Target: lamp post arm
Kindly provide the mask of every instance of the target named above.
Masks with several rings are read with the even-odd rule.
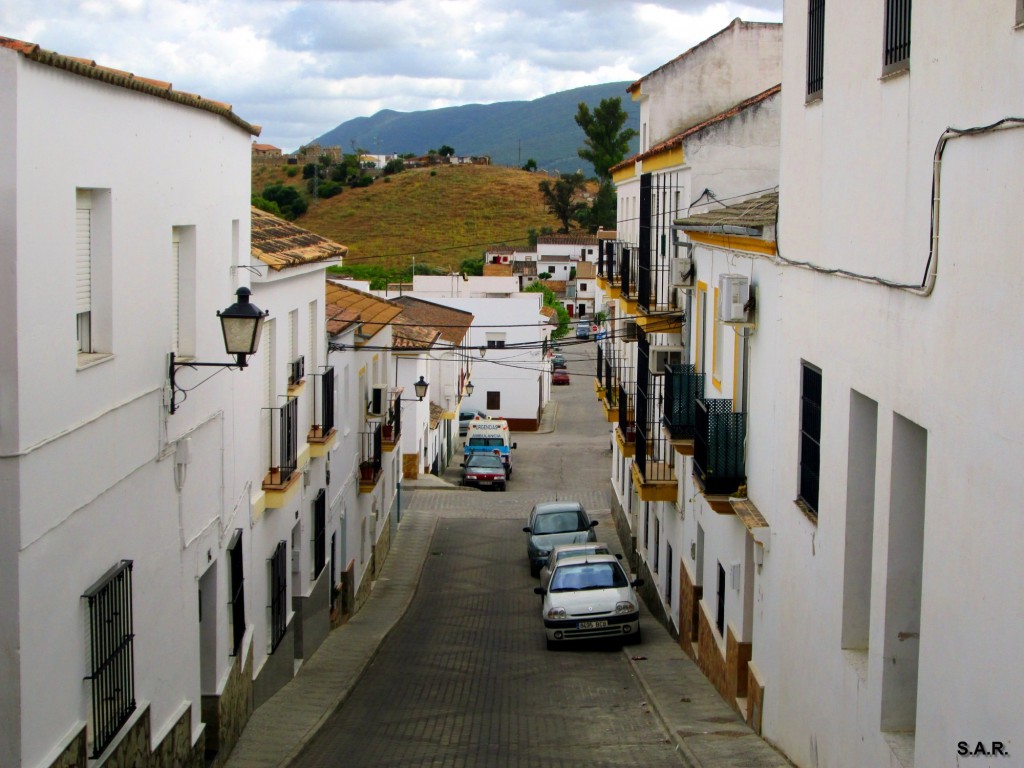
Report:
[[[212,362],[204,362],[176,359],[175,352],[169,353],[168,375],[171,391],[169,411],[172,415],[176,412],[178,403],[178,394],[182,392],[187,398],[187,390],[179,386],[176,382],[176,372],[178,368],[185,367],[196,368],[200,367],[233,368],[241,369],[247,367],[247,362],[244,355],[239,355],[237,361],[216,363]]]

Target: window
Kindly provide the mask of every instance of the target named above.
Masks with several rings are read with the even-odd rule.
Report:
[[[725,571],[721,562],[717,562],[717,586],[716,595],[717,599],[716,612],[716,626],[720,635],[724,638],[725,614],[725,606],[724,602],[725,594]]]
[[[91,334],[92,252],[92,198],[90,190],[78,190],[76,204],[75,283],[77,351],[81,353],[89,353],[93,351]]]
[[[486,343],[488,349],[501,349],[505,348],[506,335],[503,333],[486,333]]]
[[[313,579],[318,578],[326,563],[326,490],[321,488],[313,504],[313,560],[314,566],[312,575]]]
[[[816,519],[818,515],[820,454],[822,391],[822,371],[804,362],[802,366],[800,430],[799,487],[798,499]]]
[[[88,604],[89,639],[88,660],[90,672],[86,679],[91,681],[91,708],[90,719],[92,747],[92,758],[98,758],[137,708],[134,693],[134,663],[132,597],[132,560],[123,560],[107,572],[84,596]]]
[[[826,0],[809,0],[808,7],[807,62],[807,88],[806,95],[808,101],[821,98],[823,89],[824,33],[825,5]]]
[[[244,591],[244,571],[242,541],[242,529],[236,529],[227,550],[229,562],[229,601],[231,606],[232,640],[231,655],[237,656],[241,653],[243,640],[246,630]]]
[[[488,411],[493,410],[500,410],[501,406],[501,395],[500,391],[488,391],[486,399],[487,403],[486,407]]]
[[[587,290],[587,284],[585,283],[579,283],[578,288],[580,292],[586,292]]]
[[[282,482],[286,481],[297,468],[298,398],[292,396],[281,409],[280,426],[280,451],[279,456]]]
[[[886,0],[885,11],[885,31],[883,71],[883,75],[899,72],[909,69],[911,38],[911,0]]]
[[[269,574],[268,584],[270,620],[269,653],[273,653],[286,633],[287,625],[287,578],[286,565],[287,545],[286,541],[280,540],[268,562]]]

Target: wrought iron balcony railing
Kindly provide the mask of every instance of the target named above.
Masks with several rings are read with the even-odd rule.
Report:
[[[697,401],[704,394],[705,374],[697,372],[692,364],[666,366],[662,418],[662,423],[672,440],[686,440],[695,438]]]
[[[617,401],[618,409],[618,425],[622,436],[628,445],[634,443],[636,438],[636,428],[634,399],[635,395],[634,391],[635,387],[631,382],[624,382],[619,384]]]
[[[382,469],[382,426],[380,422],[366,424],[370,430],[359,433],[360,443],[360,484],[375,484],[381,473]]]
[[[717,398],[707,399],[699,398],[696,402],[696,422],[693,464],[696,475],[706,494],[727,494],[735,492],[746,481],[744,452],[746,413],[734,412],[732,399]]]
[[[670,481],[675,479],[674,464],[674,451],[669,440],[661,429],[658,406],[662,402],[665,383],[665,375],[649,375],[646,388],[638,387],[636,398],[636,441],[635,462],[645,482]]]

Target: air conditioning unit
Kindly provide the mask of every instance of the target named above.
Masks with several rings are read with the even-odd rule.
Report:
[[[670,260],[670,274],[671,284],[674,286],[684,287],[693,285],[693,263],[691,258],[685,256]]]
[[[375,415],[382,415],[385,401],[385,387],[373,387],[369,409],[368,413]]]
[[[724,322],[742,322],[746,320],[746,312],[744,308],[749,296],[749,281],[746,276],[735,274],[720,274],[719,279],[719,319]]]

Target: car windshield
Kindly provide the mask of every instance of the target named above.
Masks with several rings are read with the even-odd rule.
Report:
[[[533,529],[534,534],[547,534],[573,532],[586,530],[586,525],[581,514],[575,511],[563,511],[540,514],[535,518]]]
[[[550,586],[550,592],[557,592],[587,590],[625,587],[629,584],[623,569],[615,562],[601,562],[562,566],[555,569]]]
[[[600,554],[610,554],[609,550],[605,547],[591,547],[584,547],[568,549],[557,552],[555,558],[556,561],[560,560],[564,558],[574,556],[591,553]]]
[[[470,437],[468,444],[471,446],[498,447],[502,447],[504,444],[503,439],[499,437]]]
[[[503,465],[500,457],[488,454],[477,454],[470,457],[466,464],[467,469],[482,468],[486,468],[503,469]]]

